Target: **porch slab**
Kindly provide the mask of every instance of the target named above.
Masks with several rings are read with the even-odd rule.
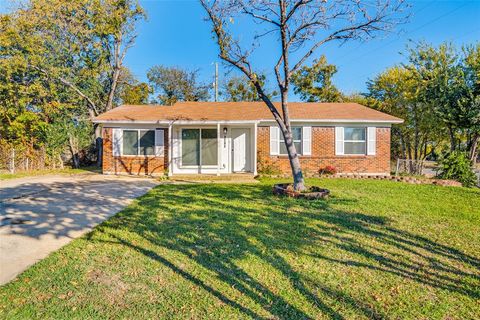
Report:
[[[260,183],[256,178],[255,180],[255,175],[251,173],[241,173],[239,174],[228,174],[220,175],[198,174],[182,175],[176,174],[170,177],[171,181],[181,182],[204,183]]]

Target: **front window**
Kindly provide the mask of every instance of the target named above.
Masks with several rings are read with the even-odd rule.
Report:
[[[366,128],[344,127],[344,154],[351,155],[362,155],[366,154]]]
[[[154,155],[155,135],[155,130],[123,130],[123,155],[146,156],[150,155]]]
[[[302,127],[293,127],[291,128],[292,132],[293,140],[297,153],[298,154],[302,154]],[[283,136],[281,136],[281,138],[279,142],[280,144],[280,155],[284,155],[288,154],[287,151],[286,145],[284,141]]]
[[[201,165],[206,166],[215,166],[218,162],[218,152],[217,129],[182,129],[182,166],[197,166]]]

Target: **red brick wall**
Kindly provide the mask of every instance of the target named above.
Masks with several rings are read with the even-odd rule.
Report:
[[[388,174],[390,170],[390,128],[377,128],[376,137],[376,155],[372,156],[363,155],[359,156],[335,156],[335,127],[312,127],[312,156],[300,156],[303,171],[308,175],[316,174],[319,168],[329,165],[334,166],[338,173],[381,173]],[[163,157],[154,157],[132,156],[114,157],[112,146],[112,128],[104,128],[102,132],[103,142],[103,173],[113,174],[154,175],[163,175],[168,166],[168,131],[164,129],[165,137],[165,152]],[[287,156],[270,156],[269,127],[258,127],[257,147],[258,157],[258,167],[259,173],[266,164],[285,174],[290,174],[291,170]]]
[[[328,165],[336,167],[338,173],[380,173],[389,174],[390,170],[390,128],[376,128],[376,155],[348,156],[350,155],[340,156],[335,155],[335,127],[312,127],[312,156],[300,156],[303,171],[308,175],[316,174],[320,168]],[[262,171],[262,165],[273,166],[281,172],[287,174],[291,173],[290,164],[287,156],[270,156],[270,132],[269,127],[258,127],[257,148],[259,163],[258,162],[259,171]]]
[[[146,156],[113,156],[112,133],[112,128],[103,128],[102,132],[103,142],[103,158],[102,171],[106,174],[120,174],[145,175],[163,175],[167,167],[168,169],[168,130],[164,130],[165,152],[162,157],[150,156],[144,157]]]

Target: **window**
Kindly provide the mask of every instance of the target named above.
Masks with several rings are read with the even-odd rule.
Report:
[[[182,129],[182,165],[187,166],[200,166],[198,165],[213,166],[218,164],[218,152],[217,129]]]
[[[218,156],[217,133],[217,129],[201,129],[201,160],[202,165],[217,165]]]
[[[366,154],[366,128],[344,127],[344,154],[349,155],[362,155]]]
[[[292,127],[291,130],[292,128],[293,141],[297,151],[297,154],[302,154],[302,127]],[[279,150],[281,155],[285,155],[287,154],[287,150],[286,145],[284,141],[283,136],[281,133],[280,136],[279,140],[280,146]]]
[[[155,130],[123,130],[123,155],[135,155],[133,156],[142,155],[146,156],[150,155],[154,155],[155,139]]]
[[[141,155],[154,155],[155,141],[155,132],[154,130],[150,130],[146,131],[140,130],[140,134],[139,153]]]
[[[138,130],[124,130],[123,133],[123,155],[137,155],[138,153]]]

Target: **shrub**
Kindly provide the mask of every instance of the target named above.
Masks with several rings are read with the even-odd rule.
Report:
[[[318,171],[320,175],[329,174],[331,175],[336,174],[337,171],[335,167],[331,166],[327,165],[329,166],[321,167]]]
[[[463,186],[468,187],[475,186],[476,180],[475,174],[472,169],[471,162],[465,153],[458,151],[454,151],[441,158],[439,162],[440,166],[437,174],[439,178],[444,179],[448,179],[455,180],[461,182]]]
[[[281,173],[281,171],[277,164],[267,157],[263,157],[263,156],[259,151],[257,154],[258,167],[258,171],[260,174],[268,176],[277,175]]]

